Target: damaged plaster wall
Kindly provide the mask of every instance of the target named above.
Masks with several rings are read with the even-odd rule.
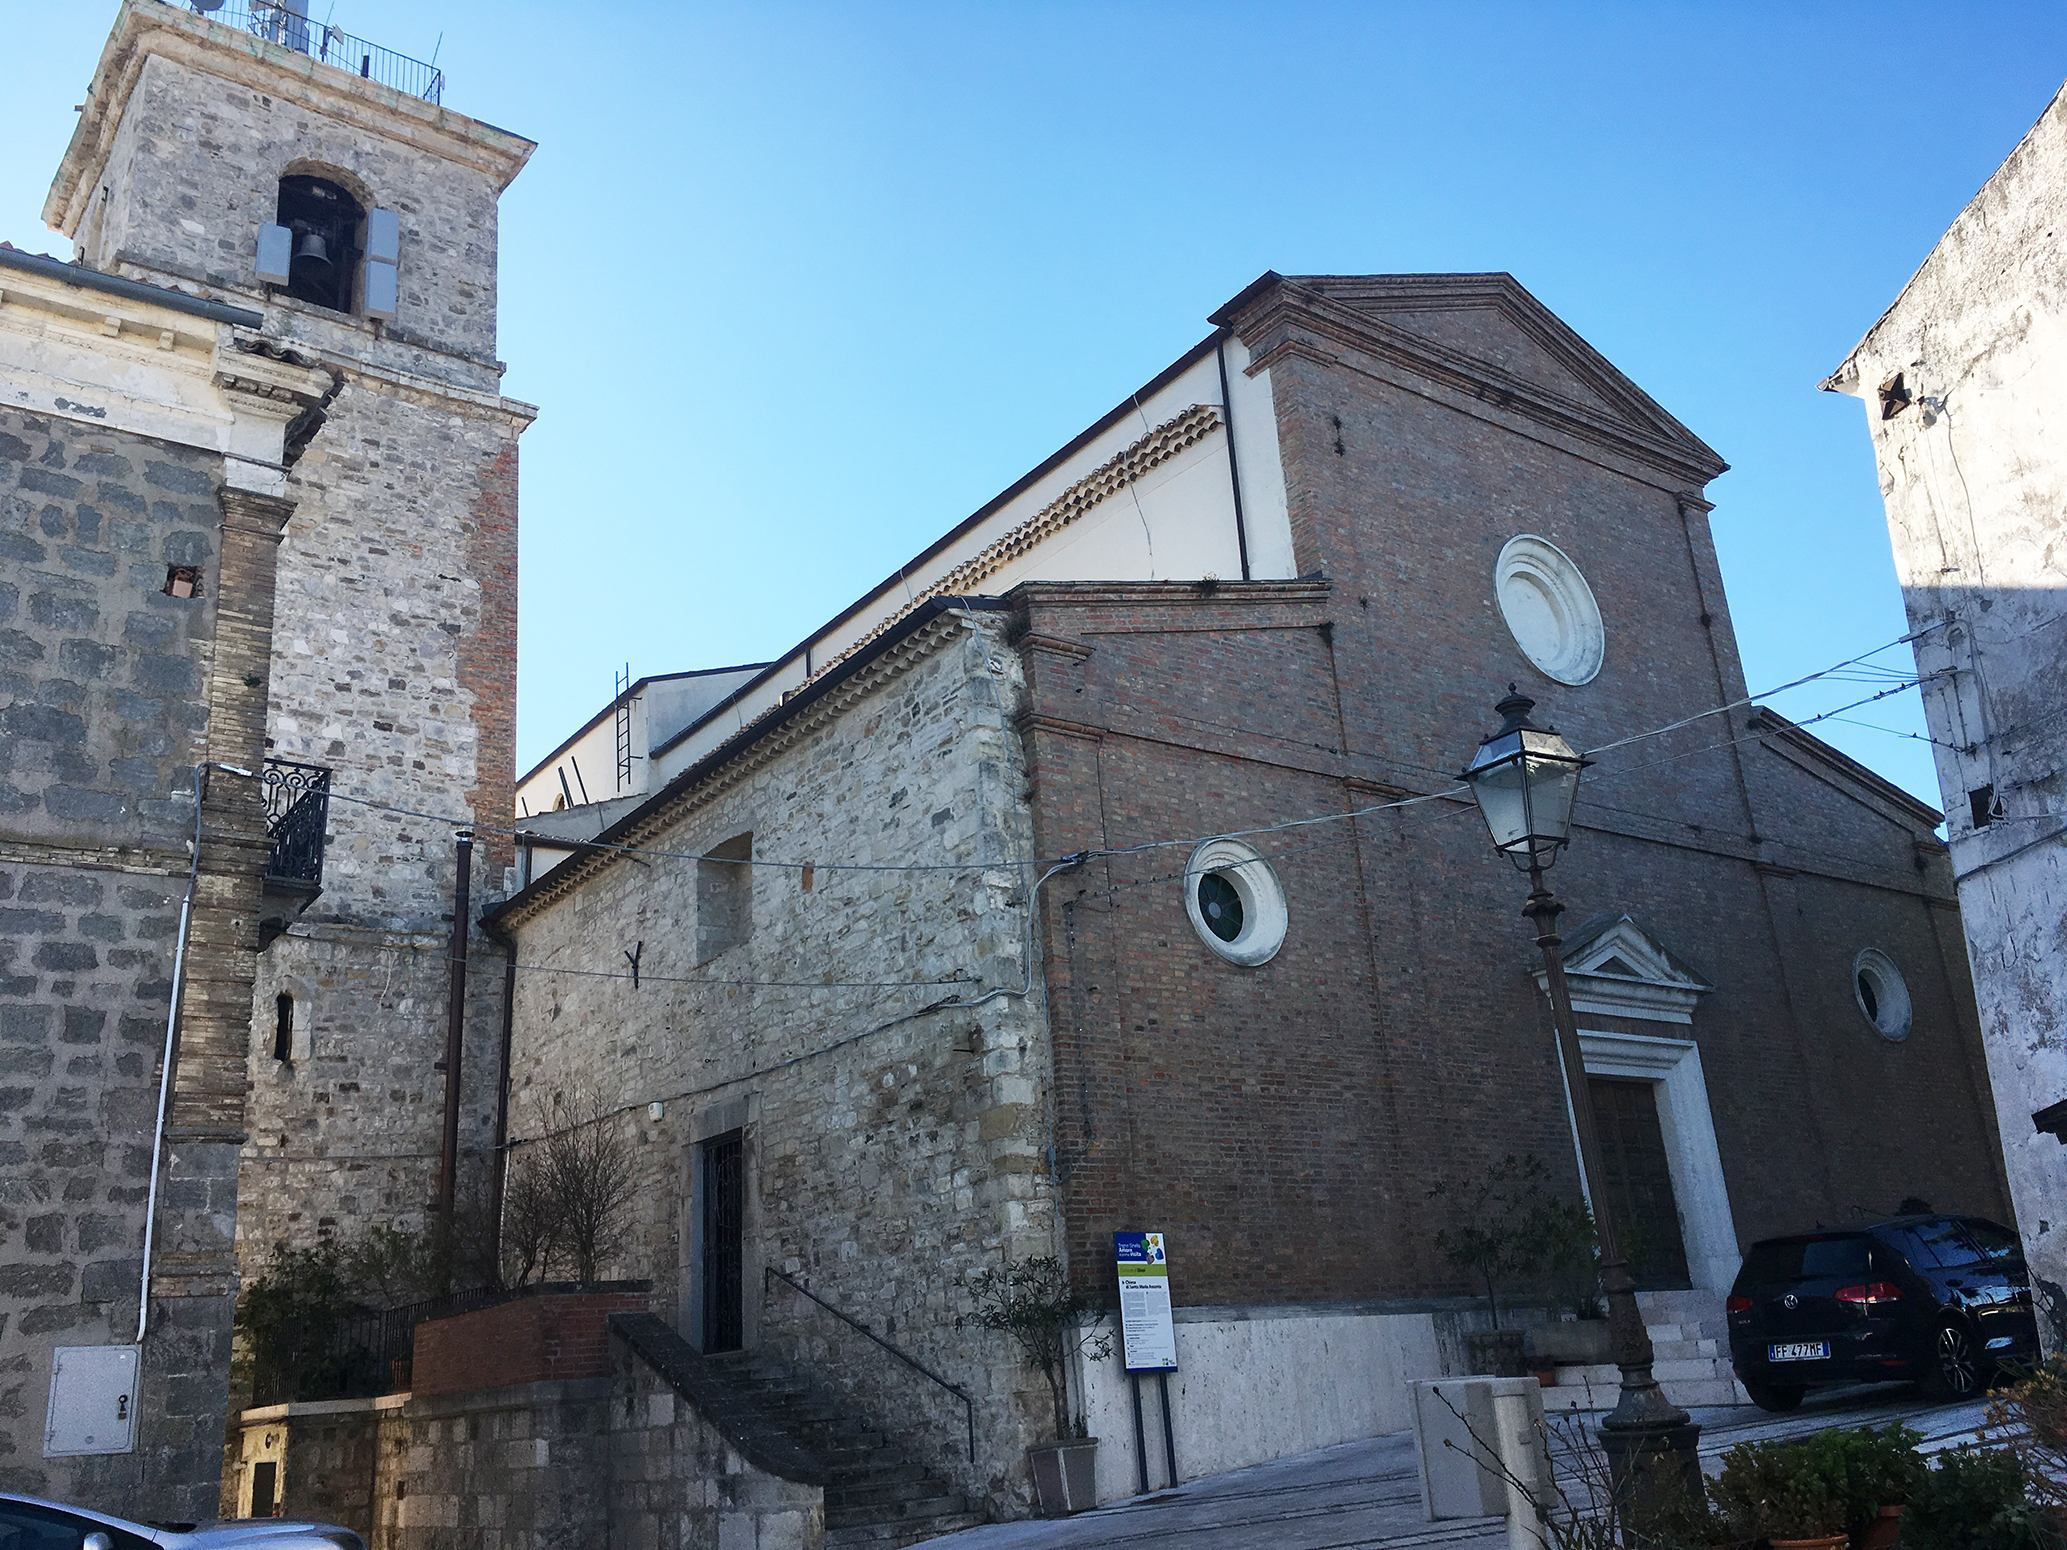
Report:
[[[2067,717],[2067,453],[2067,91],[2063,91],[1952,226],[1901,295],[1826,386],[1865,401],[1896,563],[1915,641],[2008,1171],[2050,1351],[2067,1347],[2067,1146],[2035,1127],[2034,1116],[2067,1096]]]

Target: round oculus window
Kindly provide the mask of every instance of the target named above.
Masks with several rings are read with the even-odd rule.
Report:
[[[1882,1036],[1892,1041],[1904,1040],[1911,1030],[1912,1004],[1904,979],[1893,962],[1885,953],[1870,948],[1861,951],[1855,959],[1852,969],[1855,1000],[1862,1013]]]
[[[1220,957],[1241,966],[1257,966],[1270,960],[1284,943],[1288,922],[1284,895],[1272,868],[1252,847],[1232,839],[1218,838],[1204,842],[1194,850],[1184,876],[1185,902],[1188,915],[1201,940]]]
[[[1557,682],[1576,686],[1590,682],[1599,672],[1604,658],[1604,629],[1599,608],[1584,576],[1570,558],[1549,541],[1533,535],[1519,535],[1505,543],[1496,562],[1494,587],[1501,614],[1519,648],[1540,671]]]

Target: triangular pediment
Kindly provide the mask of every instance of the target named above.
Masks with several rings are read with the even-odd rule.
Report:
[[[1673,461],[1712,477],[1726,466],[1712,450],[1509,275],[1497,272],[1476,274],[1265,277],[1214,318],[1221,323],[1263,301],[1273,285],[1317,310],[1364,322],[1382,348],[1388,340],[1438,380],[1502,407],[1573,423],[1566,428],[1609,432],[1669,454]]]
[[[1714,988],[1627,914],[1597,916],[1571,933],[1564,946],[1564,963],[1576,1011],[1653,1021],[1690,1022],[1693,1007]],[[1539,966],[1531,969],[1539,984],[1547,988],[1547,976]]]

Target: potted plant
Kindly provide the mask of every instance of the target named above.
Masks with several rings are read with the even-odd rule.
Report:
[[[1434,1233],[1434,1244],[1455,1268],[1482,1284],[1493,1328],[1466,1335],[1472,1371],[1499,1376],[1523,1376],[1529,1371],[1525,1331],[1502,1328],[1501,1289],[1534,1280],[1555,1249],[1573,1236],[1572,1208],[1549,1192],[1549,1169],[1533,1155],[1510,1155],[1467,1184],[1441,1180],[1429,1190],[1429,1198],[1454,1208],[1457,1220]]]
[[[1823,1434],[1819,1439],[1841,1464],[1853,1550],[1893,1550],[1900,1538],[1903,1514],[1928,1465],[1916,1450],[1922,1435],[1898,1423],[1877,1430],[1867,1427]]]
[[[1055,1440],[1027,1449],[1040,1515],[1054,1518],[1094,1506],[1096,1442],[1081,1414],[1072,1417],[1068,1401],[1067,1373],[1070,1355],[1079,1350],[1089,1360],[1103,1360],[1112,1353],[1112,1336],[1095,1328],[1102,1307],[1072,1287],[1058,1257],[1037,1257],[977,1273],[968,1283],[975,1305],[970,1319],[980,1327],[1008,1333],[1047,1384],[1052,1402]]]
[[[1710,1489],[1713,1500],[1734,1533],[1746,1539],[1767,1541],[1772,1550],[1839,1550],[1847,1544],[1849,1508],[1844,1460],[1840,1450],[1819,1436],[1796,1442],[1751,1442],[1737,1445],[1722,1455],[1722,1471]]]

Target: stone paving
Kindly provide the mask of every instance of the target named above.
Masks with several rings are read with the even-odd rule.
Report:
[[[1177,1486],[1063,1520],[988,1525],[926,1542],[943,1550],[1081,1550],[1110,1545],[1166,1545],[1191,1550],[1404,1550],[1410,1547],[1493,1547],[1507,1544],[1505,1518],[1478,1518],[1432,1523],[1423,1514],[1412,1433],[1401,1432],[1352,1442]],[[1773,1416],[1746,1406],[1694,1410],[1704,1429],[1700,1453],[1711,1472],[1721,1452],[1741,1441],[1799,1435],[1834,1426],[1905,1422],[1925,1434],[1927,1452],[1973,1438],[1982,1420],[1984,1404],[1933,1405],[1909,1386],[1834,1391],[1812,1398],[1791,1415]]]

